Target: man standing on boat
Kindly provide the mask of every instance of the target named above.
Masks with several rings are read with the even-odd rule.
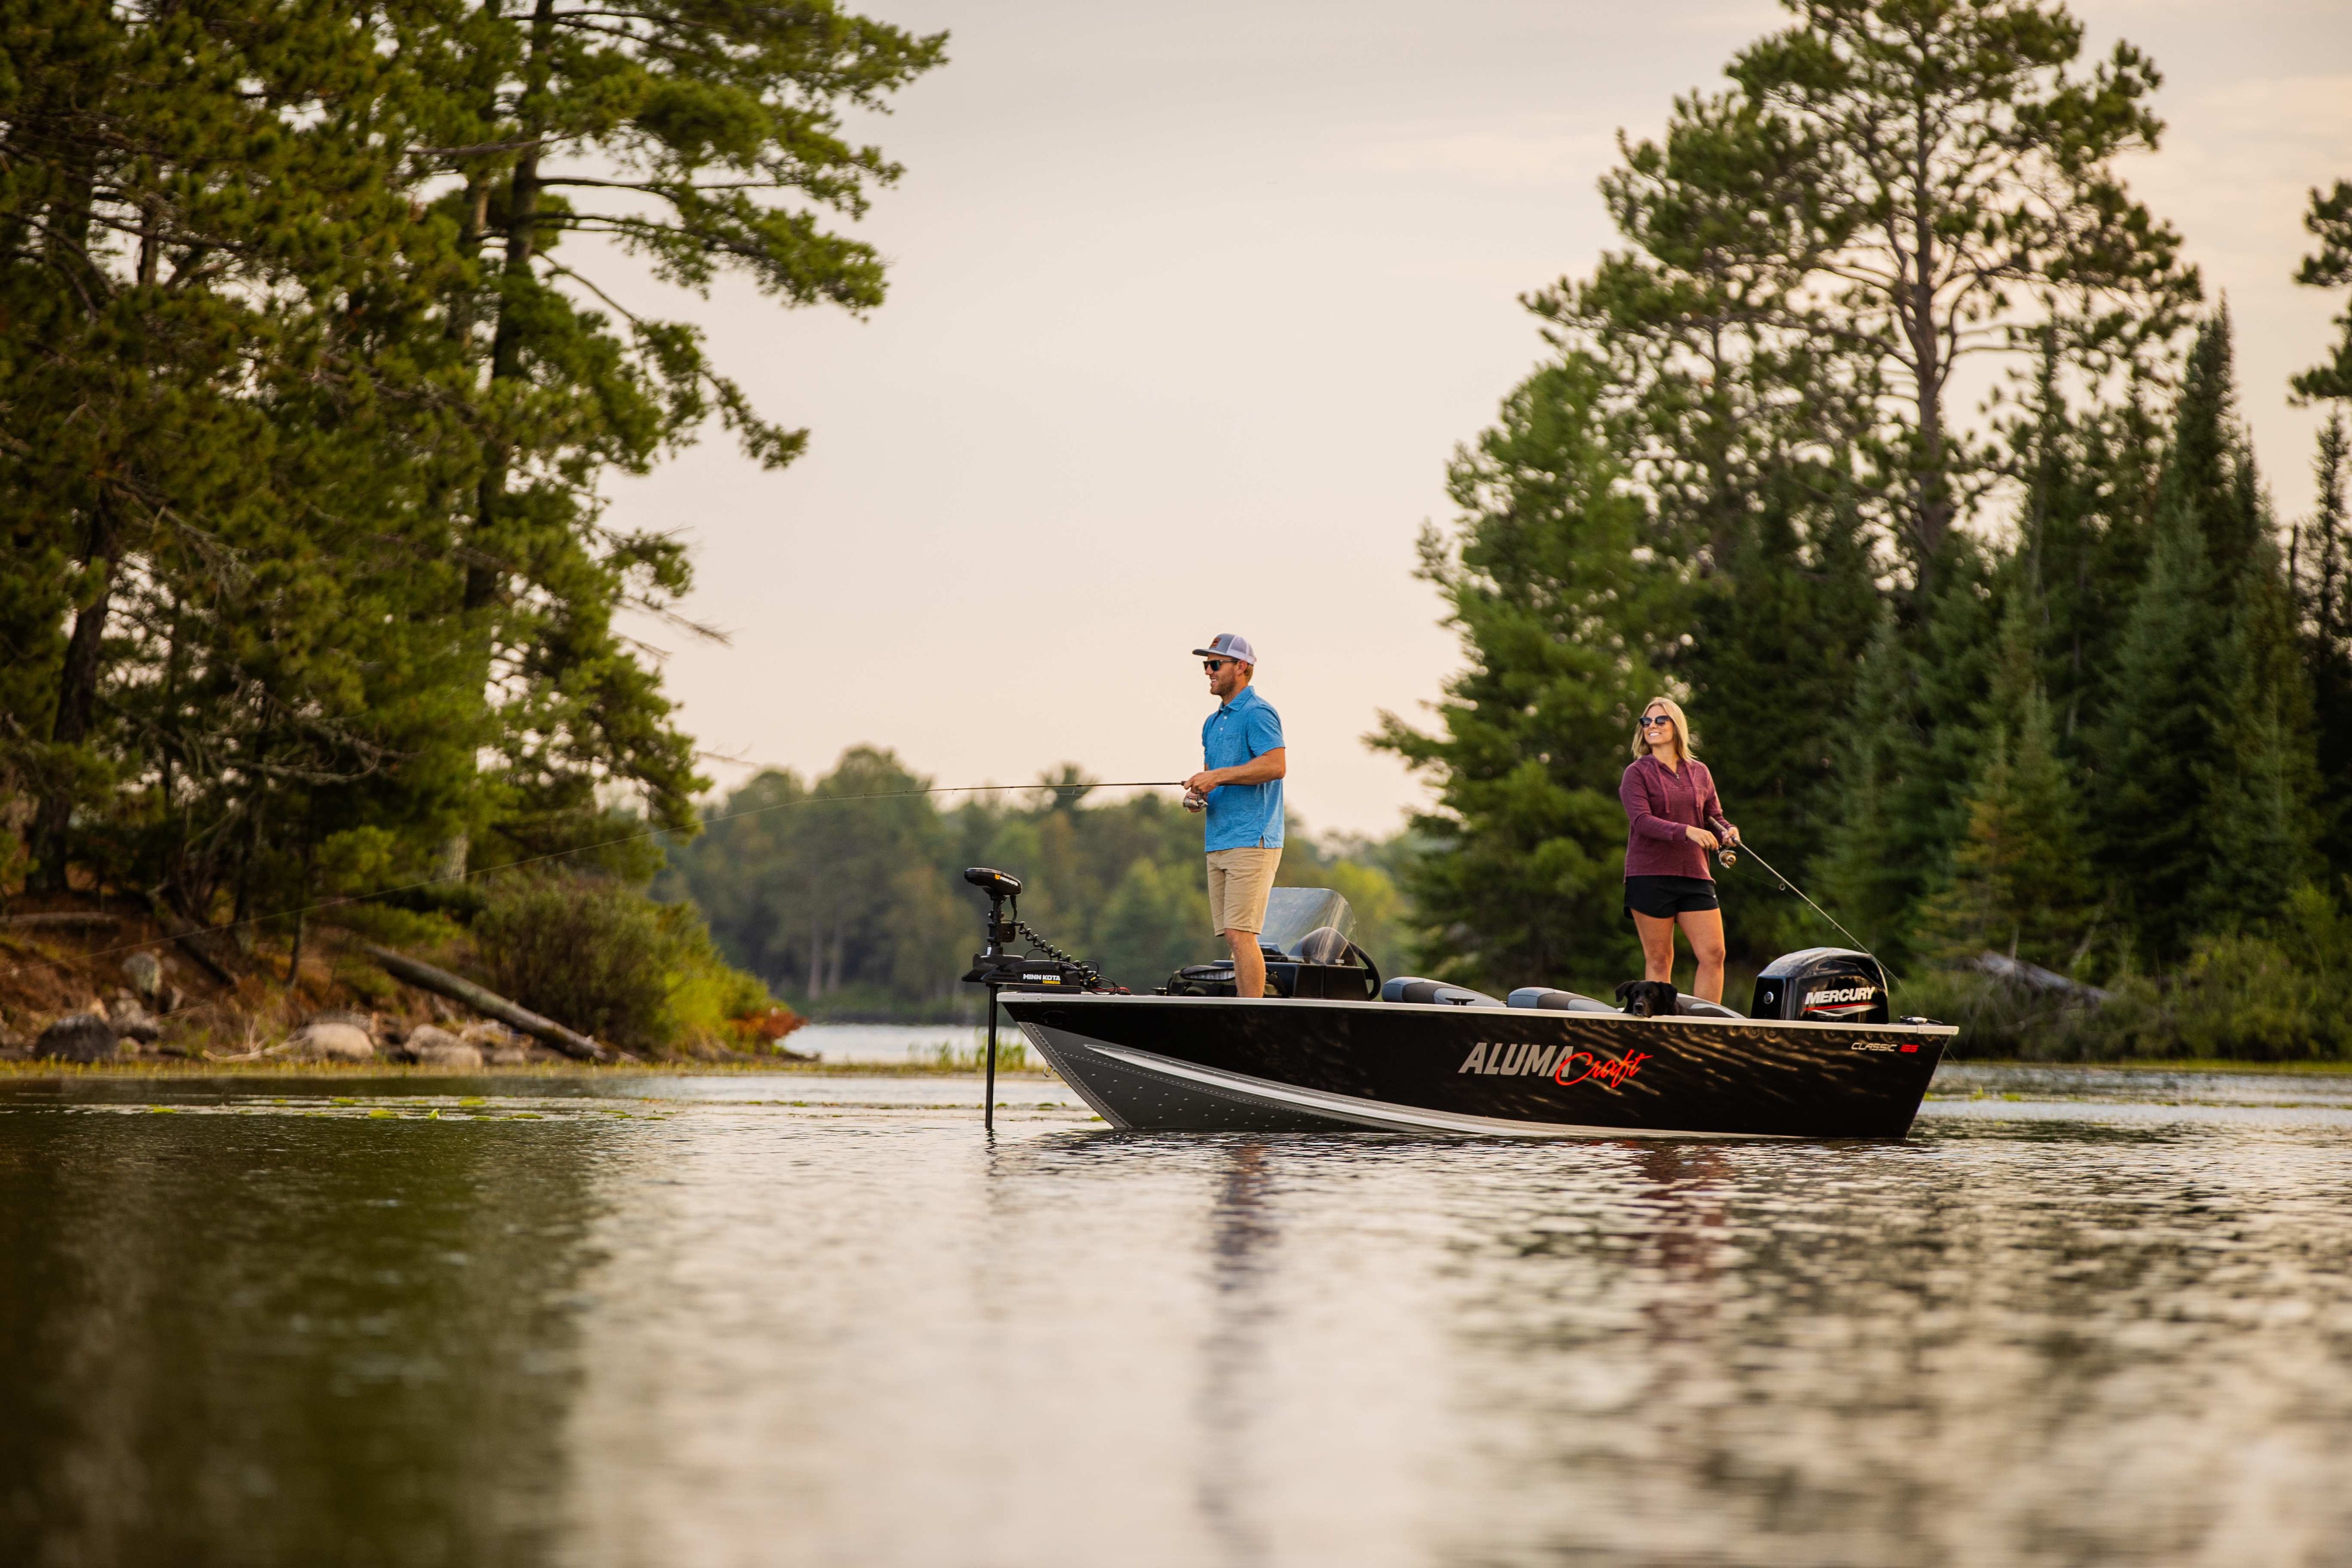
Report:
[[[1187,809],[1204,812],[1208,896],[1213,927],[1223,934],[1233,952],[1236,994],[1245,998],[1264,995],[1265,971],[1258,939],[1284,844],[1283,779],[1287,769],[1281,720],[1274,708],[1250,686],[1256,657],[1246,637],[1222,633],[1193,653],[1202,658],[1211,693],[1222,703],[1202,725],[1203,768],[1185,782]]]

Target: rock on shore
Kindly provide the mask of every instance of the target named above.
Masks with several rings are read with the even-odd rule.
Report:
[[[484,1065],[484,1054],[478,1047],[435,1026],[424,1025],[410,1030],[401,1054],[407,1059],[419,1065],[450,1068],[478,1068]]]
[[[362,1062],[376,1060],[375,1045],[366,1030],[354,1024],[337,1021],[315,1020],[296,1032],[272,1052],[310,1060]]]
[[[35,1056],[78,1063],[93,1063],[116,1059],[121,1038],[114,1025],[105,1016],[93,1013],[77,1013],[58,1019],[43,1030],[36,1045]]]

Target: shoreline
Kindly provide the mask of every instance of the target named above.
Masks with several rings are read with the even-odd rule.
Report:
[[[0,1083],[72,1079],[119,1080],[241,1078],[344,1081],[381,1078],[414,1080],[478,1079],[598,1080],[669,1077],[772,1077],[929,1079],[982,1079],[981,1068],[946,1068],[918,1062],[688,1061],[593,1064],[560,1060],[456,1069],[384,1060],[362,1063],[139,1058],[129,1061],[81,1064],[43,1059],[0,1059]],[[1941,1068],[2068,1070],[2088,1069],[2221,1075],[2327,1077],[2352,1074],[2352,1061],[2252,1061],[2210,1058],[2058,1062],[2010,1058],[1946,1059]],[[1043,1067],[998,1068],[999,1080],[1056,1081],[1055,1075]]]
[[[945,1068],[921,1063],[728,1062],[626,1063],[605,1065],[567,1062],[545,1062],[457,1069],[396,1062],[257,1062],[142,1059],[123,1062],[77,1064],[48,1060],[0,1060],[0,1083],[64,1079],[121,1080],[238,1078],[340,1080],[387,1078],[425,1080],[494,1079],[601,1080],[672,1077],[793,1077],[982,1079],[981,1069]],[[1054,1080],[1054,1074],[1041,1068],[1010,1068],[999,1066],[997,1079]]]

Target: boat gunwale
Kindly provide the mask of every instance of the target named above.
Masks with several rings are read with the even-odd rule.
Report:
[[[1115,1005],[1258,1005],[1276,1001],[1286,1007],[1370,1008],[1388,1014],[1416,1012],[1454,1016],[1479,1016],[1596,1019],[1608,1016],[1652,1026],[1670,1025],[1752,1028],[1890,1032],[1903,1035],[1948,1038],[1958,1037],[1959,1026],[1941,1023],[1916,1024],[1739,1017],[1724,1018],[1699,1015],[1640,1016],[1622,1013],[1469,1005],[1442,1003],[1423,1004],[1335,998],[1237,997],[1127,994],[1054,988],[1003,987],[998,991],[1001,1002],[1045,1001],[1060,1004]]]

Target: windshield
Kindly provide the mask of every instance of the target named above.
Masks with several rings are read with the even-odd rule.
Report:
[[[1311,931],[1326,926],[1336,928],[1343,937],[1352,937],[1354,916],[1347,900],[1335,890],[1311,888],[1276,887],[1270,890],[1260,942],[1294,953],[1300,941]]]

